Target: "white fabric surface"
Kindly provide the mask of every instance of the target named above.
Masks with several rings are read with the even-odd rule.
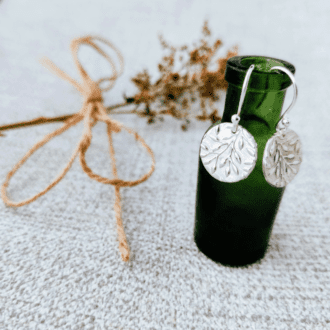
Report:
[[[117,119],[139,132],[155,152],[157,169],[148,181],[135,187],[122,189],[124,224],[132,254],[131,261],[127,264],[121,261],[118,251],[113,205],[115,189],[88,179],[77,160],[68,174],[56,187],[32,204],[15,209],[0,205],[0,329],[277,329],[330,329],[330,253],[329,124],[330,43],[327,34],[330,28],[330,1],[207,1],[169,0],[79,1],[3,0],[0,4],[0,125],[44,115],[53,116],[79,111],[83,99],[73,87],[47,71],[37,61],[44,55],[72,76],[78,78],[69,50],[70,40],[88,34],[101,35],[114,43],[125,56],[125,72],[112,90],[104,95],[106,105],[121,102],[123,93],[131,94],[136,90],[129,78],[146,67],[156,78],[158,62],[163,54],[157,38],[158,32],[175,45],[190,44],[198,40],[204,19],[208,17],[213,35],[224,40],[223,52],[237,43],[240,55],[265,55],[285,59],[297,66],[296,78],[299,90],[298,102],[290,114],[291,127],[301,137],[304,157],[299,173],[286,189],[272,233],[269,251],[263,260],[246,268],[231,268],[218,265],[199,252],[193,240],[194,213],[199,142],[209,124],[194,121],[187,132],[182,132],[178,121],[168,117],[163,124],[147,125],[144,119],[118,114]],[[37,152],[12,179],[9,192],[14,201],[26,198],[44,188],[67,161],[81,133],[82,126],[78,125]],[[35,142],[60,125],[52,124],[6,132],[0,139],[0,181]],[[120,177],[133,180],[146,172],[151,161],[130,135],[122,133],[116,136],[115,144]],[[88,164],[98,173],[111,176],[104,124],[95,126],[92,145],[87,155]],[[97,64],[98,55],[86,47],[80,55],[92,76],[103,77],[109,68]],[[286,106],[291,100],[291,90],[287,93]]]

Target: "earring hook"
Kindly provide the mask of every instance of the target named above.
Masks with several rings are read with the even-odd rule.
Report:
[[[292,108],[295,104],[297,99],[298,93],[298,91],[295,79],[291,71],[284,67],[276,66],[274,67],[272,67],[271,70],[275,70],[276,69],[284,72],[289,76],[291,80],[293,85],[294,91],[293,99],[290,105],[280,118],[278,122],[277,123],[276,127],[277,129],[280,122],[281,122],[283,118]],[[284,122],[284,126],[286,127],[289,125],[289,121],[286,121],[286,125]]]
[[[248,70],[244,79],[243,83],[242,90],[239,103],[238,110],[237,114],[233,115],[231,118],[232,122],[234,126],[232,130],[233,134],[234,133],[237,131],[237,127],[240,119],[239,115],[240,115],[242,107],[246,93],[249,81],[249,79],[255,67],[254,65],[251,65]]]
[[[248,70],[245,77],[242,88],[242,90],[241,94],[238,108],[238,112],[237,115],[239,116],[241,111],[244,100],[246,93],[248,85],[249,79],[255,67],[254,65],[251,65]]]

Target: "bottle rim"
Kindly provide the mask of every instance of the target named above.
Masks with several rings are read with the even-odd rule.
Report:
[[[269,71],[273,66],[283,66],[295,74],[295,67],[290,63],[286,61],[272,57],[251,55],[247,55],[245,56],[236,56],[228,59],[225,72],[225,78],[228,83],[235,85],[240,88],[242,88],[243,82],[247,71],[252,64],[254,64],[255,68],[251,74],[248,89],[250,91],[254,90],[259,92],[280,91],[286,90],[287,88],[291,86],[292,82],[289,76],[280,70]]]

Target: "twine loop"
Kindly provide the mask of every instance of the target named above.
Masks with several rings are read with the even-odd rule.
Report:
[[[130,253],[121,217],[121,202],[120,187],[131,187],[143,182],[149,178],[155,169],[155,159],[152,151],[139,134],[115,120],[109,117],[103,104],[102,92],[111,89],[119,75],[122,73],[124,60],[120,52],[108,41],[99,37],[87,36],[81,38],[73,39],[71,43],[71,50],[75,64],[83,82],[79,83],[68,75],[47,58],[42,58],[41,63],[56,75],[72,84],[82,95],[84,99],[82,109],[65,122],[62,127],[47,135],[34,145],[18,163],[14,167],[8,174],[1,188],[1,195],[5,204],[12,207],[19,207],[30,203],[46,193],[62,179],[71,167],[74,160],[78,154],[81,166],[85,173],[92,179],[104,184],[109,184],[115,186],[115,201],[114,208],[116,216],[117,230],[119,242],[119,249],[123,261],[128,261]],[[7,195],[7,189],[11,178],[14,174],[36,150],[40,148],[48,142],[54,137],[59,135],[81,121],[83,121],[84,127],[81,138],[69,161],[65,167],[53,181],[42,191],[32,197],[20,202],[15,202],[10,200]],[[151,157],[152,163],[150,170],[139,179],[132,181],[125,181],[118,178],[112,137],[112,133],[118,133],[123,129],[133,135],[137,141],[139,141]],[[112,165],[113,179],[106,178],[94,173],[86,162],[85,155],[91,143],[92,137],[92,127],[99,121],[103,121],[107,126],[107,132],[109,143],[109,149]],[[79,61],[77,54],[80,45],[86,44],[92,47],[106,59],[110,64],[112,69],[113,75],[110,77],[100,79],[96,82],[92,80]],[[93,40],[97,40],[103,42],[114,50],[119,58],[120,68],[118,72],[113,61]],[[109,81],[108,87],[101,89],[100,82]]]

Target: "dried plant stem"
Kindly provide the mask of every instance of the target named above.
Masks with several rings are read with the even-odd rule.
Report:
[[[147,118],[147,123],[151,124],[158,120],[163,121],[163,115],[169,115],[185,122],[180,126],[183,130],[187,129],[191,118],[195,118],[202,121],[209,120],[213,123],[221,119],[214,104],[227,89],[228,84],[225,78],[225,68],[229,58],[237,55],[237,48],[231,51],[227,51],[227,56],[215,59],[215,54],[222,45],[222,41],[218,39],[212,44],[209,38],[211,33],[206,20],[202,29],[203,36],[198,45],[194,45],[192,49],[185,45],[181,47],[171,46],[160,36],[161,45],[166,52],[158,66],[160,77],[154,84],[147,70],[140,72],[131,80],[138,89],[137,93],[129,97],[123,96],[126,102],[107,107],[105,112],[113,114],[136,114],[141,117]],[[64,122],[70,119],[73,114],[56,117],[41,117],[31,120],[0,126],[0,137],[1,131],[18,128],[54,122]],[[111,111],[130,104],[135,104],[135,110]],[[198,100],[197,114],[192,105]],[[217,64],[215,71],[210,69],[211,64]],[[179,69],[175,70],[178,57],[179,59]]]
[[[39,117],[32,120],[27,121],[23,121],[7,125],[0,126],[0,131],[1,131],[20,128],[24,127],[37,125],[55,122],[60,122],[65,121],[72,117],[75,114],[67,114],[69,115],[65,115],[54,117]],[[117,104],[106,108],[107,113],[117,114],[121,114],[134,113],[135,111],[136,110],[128,111],[122,111],[112,112],[112,110],[128,105],[128,104],[129,103],[125,102],[123,103]]]

